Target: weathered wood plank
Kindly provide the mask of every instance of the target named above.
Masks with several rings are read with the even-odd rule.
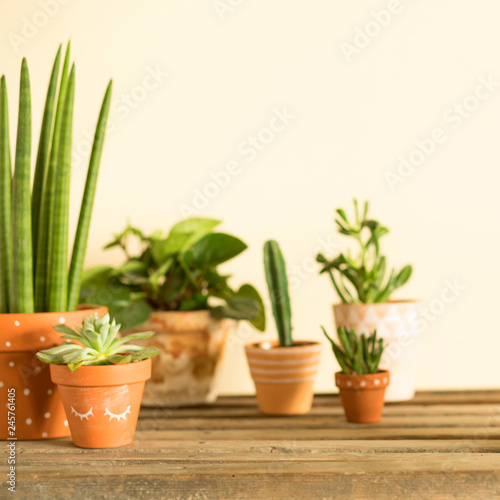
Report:
[[[250,442],[241,440],[213,441],[165,441],[154,439],[134,441],[131,445],[118,449],[94,450],[86,450],[74,447],[70,438],[64,438],[53,441],[31,441],[18,443],[18,449],[23,461],[26,456],[38,454],[43,455],[48,454],[56,456],[65,461],[67,454],[100,455],[105,459],[107,455],[144,453],[151,452],[155,454],[161,452],[161,456],[180,457],[193,450],[201,456],[210,456],[214,454],[232,454],[256,455],[279,454],[281,459],[295,453],[303,453],[303,459],[313,459],[316,454],[340,453],[349,452],[376,453],[414,453],[425,452],[446,453],[457,452],[496,453],[500,452],[500,440],[476,440],[468,442],[460,440],[329,440],[321,441],[254,440]]]
[[[193,418],[175,419],[158,417],[141,419],[138,423],[137,430],[180,430],[203,429],[207,430],[270,429],[295,429],[300,432],[304,429],[350,429],[354,428],[361,429],[371,429],[374,434],[380,429],[403,428],[432,428],[437,429],[455,427],[485,427],[500,430],[500,413],[489,415],[455,415],[435,416],[431,415],[415,416],[410,414],[402,416],[384,415],[380,422],[373,424],[353,424],[346,421],[343,415],[329,416],[314,416],[259,418],[247,418],[231,419],[223,418],[215,419]]]
[[[26,494],[36,495],[40,500],[58,498],[57,492],[65,491],[65,498],[104,498],[103,492],[113,493],[113,498],[183,498],[337,498],[378,499],[404,498],[411,494],[413,498],[437,498],[457,498],[491,499],[496,497],[500,483],[500,457],[461,456],[454,454],[445,457],[426,454],[416,461],[414,455],[403,461],[401,454],[383,459],[357,454],[353,458],[342,455],[333,457],[331,462],[277,462],[269,464],[261,463],[191,463],[127,464],[92,468],[88,474],[82,476],[82,467],[66,467],[63,474],[60,466],[37,466],[17,487],[21,498]]]
[[[215,418],[238,418],[243,417],[252,418],[269,419],[269,416],[262,414],[255,405],[247,407],[235,407],[231,406],[225,407],[218,406],[212,407],[179,408],[175,409],[167,408],[141,408],[140,414],[140,418],[167,418],[171,419],[182,418],[196,418],[201,417],[206,419]],[[443,404],[437,405],[421,405],[407,404],[403,406],[397,405],[386,405],[384,408],[384,416],[395,415],[405,416],[410,415],[491,415],[496,414],[500,416],[500,404],[485,404],[449,405]],[[308,416],[333,415],[344,415],[343,409],[340,405],[313,406]]]

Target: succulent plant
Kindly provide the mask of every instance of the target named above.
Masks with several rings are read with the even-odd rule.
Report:
[[[357,200],[354,200],[355,216],[355,222],[351,223],[343,209],[337,209],[338,216],[335,220],[339,233],[353,238],[359,245],[359,252],[357,256],[352,257],[348,251],[347,254],[342,253],[330,262],[321,252],[316,256],[316,260],[323,265],[320,274],[327,272],[339,297],[343,303],[383,303],[388,301],[392,293],[408,281],[412,273],[412,267],[408,265],[404,267],[397,273],[392,269],[386,281],[386,257],[380,254],[380,247],[379,240],[390,231],[377,221],[367,218],[369,203],[365,202],[362,216],[359,212]]]
[[[23,58],[21,70],[19,107],[14,169],[13,174],[10,148],[8,102],[6,80],[4,76],[0,79],[0,313],[25,313],[76,310],[80,291],[85,250],[87,243],[95,189],[111,100],[112,81],[107,87],[96,128],[71,261],[68,267],[70,178],[71,166],[73,108],[75,89],[75,66],[70,67],[70,46],[68,42],[58,89],[58,79],[62,46],[58,49],[52,70],[45,102],[43,117],[35,165],[33,188],[30,192],[31,170],[31,96],[28,64]]]
[[[379,369],[380,360],[385,347],[382,339],[377,339],[377,334],[376,330],[367,337],[364,333],[358,337],[353,329],[342,326],[337,329],[338,337],[341,345],[337,345],[333,339],[328,334],[324,327],[321,326],[323,332],[332,345],[333,352],[342,370],[346,374],[370,374],[377,373]]]
[[[112,315],[127,328],[139,326],[149,318],[152,310],[176,311],[210,310],[214,316],[248,321],[262,332],[265,328],[265,311],[261,297],[253,285],[245,284],[234,290],[230,283],[231,276],[219,273],[218,266],[237,256],[247,248],[246,244],[238,238],[229,234],[213,231],[222,221],[208,218],[187,218],[175,224],[165,236],[161,230],[147,236],[139,229],[129,225],[104,248],[119,248],[125,253],[126,261],[118,267],[100,266],[85,270],[81,293],[81,303],[105,305]]]
[[[159,350],[154,347],[145,348],[135,345],[128,344],[130,341],[149,338],[155,333],[153,331],[136,333],[120,338],[118,334],[121,327],[114,319],[111,323],[109,313],[99,318],[96,313],[90,317],[83,320],[82,327],[78,327],[74,330],[65,325],[58,325],[53,328],[58,332],[64,334],[62,338],[67,339],[65,343],[50,349],[44,350],[37,353],[38,359],[49,364],[68,365],[69,370],[74,371],[81,366],[110,365],[123,364],[144,360],[158,354]]]
[[[291,312],[286,265],[285,261],[278,243],[273,240],[268,240],[264,246],[264,265],[267,284],[271,301],[273,314],[278,332],[279,341],[280,345],[284,347],[293,345],[292,333]]]

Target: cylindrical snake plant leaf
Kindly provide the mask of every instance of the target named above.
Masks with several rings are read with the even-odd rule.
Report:
[[[37,252],[37,246],[41,207],[44,185],[49,157],[50,142],[52,133],[53,115],[59,69],[60,64],[61,46],[59,46],[53,66],[47,92],[41,128],[35,167],[34,179],[32,193],[32,234],[34,265],[36,270]]]
[[[70,53],[70,42],[67,47],[61,75],[51,145],[49,161],[43,191],[41,209],[39,217],[39,227],[37,246],[37,255],[35,273],[35,307],[37,312],[41,312],[48,311],[48,307],[49,285],[48,280],[50,265],[50,249],[52,241],[52,217],[54,206],[54,197],[56,181],[57,164],[62,117],[67,88]]]
[[[26,59],[22,59],[18,122],[16,145],[16,153],[12,192],[12,223],[13,227],[12,234],[15,245],[15,253],[13,261],[13,304],[10,312],[23,313],[34,313],[32,240],[31,223],[31,194],[30,190],[31,172],[31,103],[29,74]]]
[[[293,345],[292,335],[291,312],[286,265],[281,251],[279,245],[276,241],[270,240],[264,244],[264,265],[267,284],[272,305],[272,309],[278,331],[279,341],[281,346],[289,346]]]
[[[96,127],[92,150],[88,170],[87,177],[79,218],[73,249],[69,275],[69,281],[68,310],[75,310],[78,304],[80,292],[84,260],[87,244],[91,218],[102,151],[106,132],[107,121],[111,102],[112,88],[112,81],[110,81],[104,97]]]
[[[58,153],[52,232],[52,244],[49,256],[51,260],[49,279],[49,311],[67,311],[68,266],[69,199],[72,143],[73,110],[75,89],[75,69],[74,64],[69,76],[61,127],[60,143]]]
[[[5,76],[2,76],[0,83],[0,313],[8,313],[10,309],[9,303],[12,299],[13,294],[12,269],[12,236],[11,203],[12,173],[9,128],[8,105],[6,81]]]

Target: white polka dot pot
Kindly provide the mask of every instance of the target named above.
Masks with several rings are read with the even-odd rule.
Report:
[[[313,397],[313,387],[317,372],[322,349],[322,345],[318,342],[298,341],[291,347],[282,347],[276,342],[266,342],[245,345],[245,349],[251,375],[255,384],[259,409],[263,413],[273,415],[292,415],[308,413],[311,408]]]
[[[377,422],[380,420],[384,404],[384,394],[390,382],[390,373],[387,371],[379,371],[378,373],[361,375],[354,374],[350,375],[338,371],[335,375],[335,383],[338,388],[341,401],[345,411],[346,419],[350,422],[366,423]]]
[[[391,384],[387,389],[385,396],[385,401],[405,401],[414,398],[418,363],[419,325],[419,303],[412,301],[397,301],[379,304],[338,304],[333,306],[336,326],[346,326],[355,330],[358,335],[364,333],[371,333],[376,329],[379,337],[384,339],[386,346],[381,362],[380,368],[391,372]]]
[[[29,440],[70,436],[67,420],[57,387],[51,380],[49,366],[37,359],[35,355],[39,350],[60,344],[63,340],[60,334],[53,330],[54,325],[65,323],[71,327],[81,324],[84,318],[97,312],[101,316],[107,312],[107,308],[84,306],[77,311],[61,313],[0,314],[0,401],[8,401],[7,395],[15,392],[15,436],[11,435],[8,426],[8,411],[0,411],[0,439],[4,440],[11,436],[21,440]]]

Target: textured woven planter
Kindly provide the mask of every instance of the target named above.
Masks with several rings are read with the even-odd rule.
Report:
[[[112,448],[127,445],[133,441],[139,413],[145,382],[151,375],[151,358],[140,362],[120,365],[84,366],[72,373],[66,365],[50,365],[51,378],[58,386],[66,413],[74,445],[85,448]]]
[[[419,338],[417,325],[418,309],[418,302],[402,301],[379,304],[339,304],[333,306],[336,326],[346,326],[355,330],[357,334],[366,333],[372,333],[376,328],[378,336],[384,339],[387,346],[383,355],[380,368],[391,372],[391,384],[387,389],[385,396],[385,401],[405,401],[413,398],[415,393],[418,359],[418,350]]]
[[[217,378],[221,360],[224,352],[227,336],[237,327],[236,320],[215,318],[207,310],[184,312],[153,312],[149,320],[139,327],[123,333],[150,330],[157,333],[149,339],[136,342],[144,346],[154,346],[160,350],[160,354],[153,358],[152,378],[146,383],[143,400],[144,406],[188,406],[215,402],[217,395]]]
[[[265,342],[254,344],[248,344],[245,349],[251,374],[255,384],[259,409],[264,413],[274,415],[284,415],[303,414],[309,412],[313,399],[313,385],[317,372],[322,346],[316,342],[296,342],[292,347],[280,347],[277,342]]]
[[[358,374],[347,375],[342,372],[335,373],[335,382],[339,390],[341,401],[344,408],[346,419],[350,422],[367,423],[378,422],[381,417],[384,404],[384,395],[387,387],[390,381],[390,374],[386,371],[380,371],[375,374],[356,375]]]
[[[8,389],[15,388],[15,411],[16,439],[27,440],[69,436],[68,424],[57,388],[52,382],[48,365],[38,360],[35,355],[38,351],[62,343],[61,335],[54,330],[53,326],[64,323],[70,327],[81,325],[83,318],[96,313],[100,316],[106,314],[108,308],[102,307],[82,306],[78,311],[58,313],[8,314],[0,314],[0,400],[6,402]],[[0,439],[8,439],[7,419],[7,411],[0,411]]]

